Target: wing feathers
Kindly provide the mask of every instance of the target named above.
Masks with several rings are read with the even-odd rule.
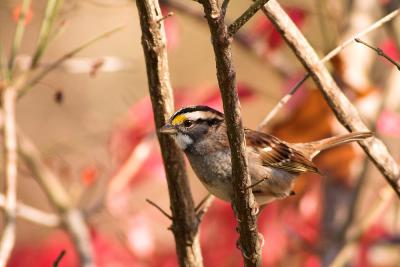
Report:
[[[284,170],[288,172],[293,173],[310,172],[319,173],[317,167],[300,152],[291,147],[286,143],[271,135],[265,133],[254,131],[249,129],[245,129],[246,140],[247,144],[253,146],[259,155],[264,166],[266,166]]]

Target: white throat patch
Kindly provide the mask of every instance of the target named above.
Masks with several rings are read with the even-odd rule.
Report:
[[[179,147],[183,150],[184,150],[190,145],[194,142],[193,141],[188,135],[184,134],[178,133],[175,138]]]

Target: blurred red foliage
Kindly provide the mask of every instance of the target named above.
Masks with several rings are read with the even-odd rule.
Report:
[[[384,40],[377,46],[380,48],[380,49],[395,61],[399,61],[400,59],[400,55],[395,42],[393,39],[388,38]],[[388,64],[392,64],[390,63],[388,62]]]
[[[150,98],[145,98],[135,104],[118,124],[112,134],[109,141],[110,155],[114,163],[115,175],[110,180],[106,202],[107,209],[118,221],[122,230],[124,246],[93,228],[91,234],[98,266],[127,266],[172,267],[178,266],[177,260],[173,244],[161,247],[153,230],[153,225],[159,223],[156,217],[146,209],[131,211],[130,196],[135,194],[135,190],[142,184],[151,183],[152,187],[165,186],[155,182],[164,182],[164,172],[161,158],[154,134],[154,125]],[[322,217],[321,186],[322,178],[316,175],[304,175],[296,182],[296,195],[287,199],[270,204],[264,209],[259,218],[259,230],[265,238],[263,250],[263,266],[294,266],[317,267],[322,265],[317,253],[321,237],[320,221]],[[333,116],[317,90],[302,90],[295,100],[289,107],[289,115],[271,126],[271,132],[288,141],[309,141],[327,137],[333,133]],[[205,267],[238,267],[243,265],[240,252],[235,246],[238,235],[235,230],[236,222],[230,205],[216,199],[205,215],[201,225],[201,244]],[[41,244],[18,246],[13,255],[9,267],[30,266],[50,266],[62,250],[68,251],[60,266],[78,266],[78,260],[72,244],[65,233],[57,231],[47,237]],[[345,182],[349,174],[350,165],[355,156],[352,146],[345,146],[331,151],[328,165],[328,158],[324,159],[323,154],[317,165],[326,171],[328,167],[331,178],[343,177]],[[222,110],[220,96],[216,87],[210,88],[201,87],[178,90],[175,101],[178,107],[194,104],[204,104]],[[89,166],[81,171],[81,180],[84,185],[92,185],[98,172],[95,166]],[[242,103],[247,103],[256,98],[254,91],[244,84],[239,84],[239,93]],[[365,258],[361,252],[360,263]]]
[[[279,33],[275,29],[270,21],[264,16],[259,17],[252,30],[254,37],[264,40],[264,44],[267,46],[267,50],[275,50],[281,47],[283,40]],[[307,15],[305,10],[297,7],[288,7],[290,8],[285,8],[285,10],[293,21],[299,28],[303,25]]]
[[[13,20],[17,23],[20,17],[21,9],[21,4],[17,4],[14,8],[12,14]],[[25,25],[28,25],[31,21],[33,17],[34,14],[32,9],[29,7],[25,17]]]
[[[400,136],[400,114],[395,112],[389,111],[383,111],[380,116],[377,123],[377,128],[381,134],[383,134],[393,136]]]
[[[48,236],[40,243],[31,243],[18,246],[14,251],[8,265],[9,267],[44,266],[53,266],[54,262],[61,252],[63,250],[67,251],[60,263],[58,267],[78,267],[79,265],[78,256],[72,243],[68,236],[62,231],[56,230]],[[122,267],[124,266],[137,267],[141,266],[128,250],[112,239],[92,230],[91,233],[91,239],[95,253],[95,262],[98,267]]]
[[[169,8],[163,5],[162,4],[161,9],[162,15],[167,18],[164,20],[164,24],[167,41],[167,48],[171,50],[178,48],[180,40],[180,35],[179,28],[177,20],[175,16],[170,16],[170,12],[171,12]]]

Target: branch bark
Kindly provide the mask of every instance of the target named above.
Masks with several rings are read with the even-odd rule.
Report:
[[[332,110],[341,124],[351,131],[368,131],[367,127],[363,122],[357,110],[341,91],[326,68],[320,61],[316,53],[296,26],[279,4],[275,0],[271,0],[268,4],[264,6],[263,10],[275,27],[281,34],[289,46],[294,52],[297,57],[310,74],[317,86],[321,91]],[[396,162],[390,154],[383,142],[377,138],[370,138],[370,139],[359,143],[369,157],[400,198],[400,169]]]
[[[245,24],[270,0],[256,0],[250,8],[249,8],[238,18],[228,27],[228,32],[230,36],[232,36],[236,34],[244,24]]]
[[[83,213],[71,206],[72,201],[54,173],[43,163],[39,152],[29,139],[19,132],[19,153],[35,177],[47,196],[50,202],[58,212],[63,226],[71,236],[80,260],[81,267],[95,267],[95,265],[89,230],[84,219]]]
[[[244,132],[241,119],[241,114],[236,85],[236,72],[233,64],[231,48],[231,38],[224,21],[224,17],[218,6],[218,2],[214,0],[205,0],[201,2],[203,3],[205,15],[209,25],[215,56],[218,81],[222,97],[228,136],[231,151],[232,169],[232,184],[234,192],[232,203],[234,207],[239,225],[240,244],[245,266],[262,266],[261,251],[260,241],[259,243],[255,211],[255,203],[253,194],[248,188],[251,184],[247,166],[247,160],[245,154],[245,147]]]
[[[18,161],[17,139],[16,132],[16,117],[15,113],[16,99],[16,90],[12,87],[3,88],[2,99],[4,114],[4,125],[3,129],[4,141],[4,163],[5,191],[6,189],[5,198],[5,205],[4,209],[5,213],[5,220],[4,227],[1,234],[0,249],[0,267],[6,266],[6,265],[15,243],[16,235],[16,202],[17,179],[18,171],[17,165]]]
[[[386,23],[392,21],[399,14],[400,10],[396,9],[370,25],[366,28],[344,41],[338,46],[334,49],[329,52],[325,57],[321,59],[321,63],[326,63],[341,52],[341,51],[354,42],[355,39],[363,36],[371,32],[380,27]],[[265,129],[267,125],[275,116],[280,110],[291,98],[308,78],[310,77],[310,73],[306,73],[302,79],[298,81],[294,87],[284,96],[281,99],[262,121],[258,127],[259,131]]]
[[[166,173],[172,214],[172,226],[171,228],[175,238],[176,248],[180,266],[194,266],[198,267],[203,266],[199,242],[198,225],[194,204],[188,182],[184,159],[182,154],[171,137],[160,133],[157,130],[157,134],[160,145]],[[142,42],[146,64],[150,96],[152,103],[156,130],[166,124],[174,108],[172,90],[169,78],[169,72],[166,45],[166,38],[162,19],[162,14],[157,0],[137,0],[136,3],[139,14],[142,33]]]
[[[58,215],[51,213],[46,212],[30,206],[20,202],[16,202],[16,217],[18,217],[35,223],[49,227],[56,227],[60,225],[60,219]],[[4,209],[6,206],[6,200],[4,195],[0,193],[0,207]]]

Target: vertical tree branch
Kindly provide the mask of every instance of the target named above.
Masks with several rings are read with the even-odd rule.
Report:
[[[9,60],[8,65],[10,75],[12,74],[14,66],[16,56],[19,51],[24,33],[26,24],[26,15],[30,7],[31,1],[32,0],[23,0],[22,3],[21,9],[18,20],[17,26],[16,28],[12,46]]]
[[[53,27],[54,21],[58,12],[59,8],[60,5],[62,1],[60,0],[48,0],[47,3],[45,11],[45,16],[42,23],[40,31],[37,45],[36,50],[33,56],[32,61],[31,68],[34,69],[38,66],[40,60],[49,42],[49,37]]]
[[[245,154],[245,146],[244,131],[242,125],[240,107],[236,85],[236,72],[233,65],[231,47],[231,38],[224,22],[224,17],[219,10],[217,1],[213,0],[204,0],[203,3],[205,15],[209,25],[215,56],[218,81],[222,97],[228,136],[231,151],[232,169],[232,184],[234,192],[233,203],[239,225],[240,238],[239,240],[244,260],[245,266],[261,266],[261,250],[258,235],[256,217],[254,213],[255,205],[254,197],[249,187],[251,183],[247,166],[247,160]]]
[[[199,242],[198,227],[198,221],[195,212],[194,202],[190,190],[184,160],[182,154],[171,137],[160,133],[157,130],[157,134],[161,149],[166,173],[172,214],[172,226],[171,228],[175,238],[177,254],[179,259],[180,266],[194,266],[199,267],[203,265]],[[162,18],[162,14],[157,0],[137,0],[136,3],[139,14],[142,33],[142,42],[146,64],[150,96],[152,103],[156,130],[166,124],[174,108],[172,90],[169,78],[169,72],[166,45],[166,38]]]
[[[5,221],[3,230],[1,235],[0,248],[0,267],[6,266],[8,260],[15,243],[16,217],[16,201],[17,179],[18,170],[17,166],[18,156],[17,148],[16,123],[15,109],[16,97],[16,90],[12,87],[3,88],[2,99],[4,114],[4,125],[3,129],[4,143],[3,145],[4,149],[4,166],[5,188],[6,191],[5,196],[5,205],[4,209],[5,213]]]
[[[308,71],[319,89],[320,89],[326,100],[341,124],[351,131],[368,131],[367,127],[363,122],[357,110],[341,91],[326,68],[320,61],[316,53],[296,26],[286,13],[275,0],[271,0],[263,9],[265,13],[293,51],[299,60]],[[371,138],[359,143],[369,157],[400,198],[400,169],[396,162],[390,154],[382,141],[377,138]]]

